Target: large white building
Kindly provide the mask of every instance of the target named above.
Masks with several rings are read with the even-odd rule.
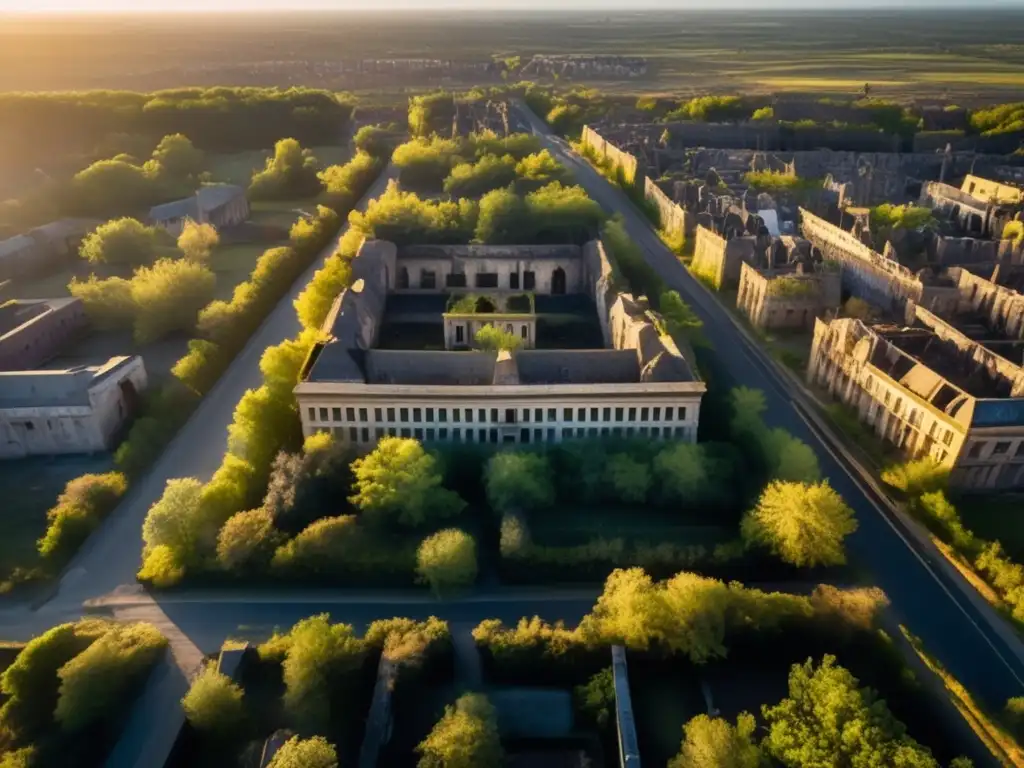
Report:
[[[645,301],[613,289],[617,278],[600,241],[578,246],[437,246],[400,249],[386,241],[366,241],[353,262],[353,286],[339,295],[323,328],[327,341],[316,345],[295,388],[305,435],[330,430],[339,441],[366,451],[387,434],[426,441],[488,443],[548,443],[580,438],[641,436],[695,442],[704,384]],[[475,349],[475,333],[485,323],[521,339],[521,347],[513,352]]]

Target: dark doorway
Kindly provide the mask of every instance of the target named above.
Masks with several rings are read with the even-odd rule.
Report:
[[[498,288],[498,273],[477,273],[475,277],[475,286],[479,288]]]
[[[519,289],[519,274],[516,272],[514,272],[509,274],[509,288],[515,290]]]
[[[481,296],[476,300],[475,311],[477,313],[493,313],[497,310],[495,305],[488,297]]]
[[[564,270],[560,267],[556,268],[552,274],[552,285],[551,292],[555,295],[564,295],[566,291],[566,276]]]
[[[523,290],[535,290],[535,273],[532,271],[524,271],[523,276]]]
[[[398,272],[397,279],[397,289],[408,289],[409,285],[409,276],[407,268],[401,267]]]

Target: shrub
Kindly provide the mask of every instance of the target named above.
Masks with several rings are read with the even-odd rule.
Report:
[[[200,534],[197,529],[203,485],[196,478],[169,479],[161,497],[149,510],[143,524],[142,535],[147,553],[158,547],[168,547],[178,564],[184,565],[194,559]]]
[[[409,102],[408,122],[410,131],[413,136],[424,137],[450,128],[455,116],[455,103],[454,96],[450,93],[441,91],[412,97]]]
[[[326,198],[334,209],[340,213],[356,204],[366,191],[383,168],[385,156],[376,156],[371,152],[357,151],[356,155],[347,164],[330,166],[319,173],[319,177],[324,187]]]
[[[286,532],[299,532],[314,521],[331,514],[337,508],[337,499],[344,496],[350,486],[350,476],[344,452],[330,437],[313,436],[307,440],[307,445],[301,453],[279,453],[274,460],[263,505],[271,514],[277,527]]]
[[[720,122],[741,120],[750,114],[750,108],[741,96],[704,96],[693,98],[685,102],[681,102],[678,108],[668,113],[665,118],[667,122],[679,120],[692,120],[706,122]]]
[[[212,299],[217,277],[207,266],[184,260],[177,261],[161,259],[152,266],[139,269],[131,280],[131,296],[136,308],[134,336],[137,341],[144,343],[158,339],[174,331],[195,329],[200,310]]]
[[[63,624],[52,628],[29,641],[0,679],[0,687],[6,699],[0,714],[0,723],[5,734],[20,744],[26,744],[35,740],[51,727],[59,693],[59,669],[88,647],[111,628],[111,623],[103,620],[83,620],[76,623]]]
[[[788,563],[801,567],[844,564],[845,558],[843,539],[858,528],[852,511],[826,482],[815,484],[773,481],[763,492],[756,507],[744,517],[741,528],[744,541],[751,545],[765,546]]]
[[[342,675],[353,672],[360,667],[363,657],[363,644],[354,636],[351,625],[329,623],[326,613],[302,620],[292,628],[286,655],[283,662],[283,677],[285,686],[284,707],[295,723],[304,729],[315,731],[330,726],[330,695],[332,684]]]
[[[47,512],[48,526],[46,533],[38,542],[38,550],[42,557],[60,562],[70,558],[89,534],[116,505],[127,490],[127,480],[121,472],[110,472],[103,474],[86,474],[70,480],[54,506]]]
[[[253,175],[248,192],[252,200],[283,200],[307,197],[318,194],[322,188],[321,182],[317,175],[318,163],[310,150],[302,148],[301,144],[293,138],[277,140],[273,156],[267,159],[265,168]]]
[[[460,513],[465,508],[465,502],[454,493],[441,486],[441,475],[434,457],[426,452],[416,440],[385,436],[371,453],[354,461],[352,467],[355,478],[355,493],[349,500],[371,521],[383,524],[393,519],[403,525],[414,526]]]
[[[499,157],[495,155],[485,155],[475,163],[459,163],[453,167],[443,184],[444,191],[455,197],[477,197],[495,189],[507,187],[517,176],[517,168],[515,160],[510,156]]]
[[[329,574],[353,565],[364,552],[367,542],[354,514],[322,519],[312,523],[294,538],[280,547],[273,556],[273,565],[275,569],[294,574]]]
[[[188,136],[178,133],[164,136],[153,151],[151,159],[144,165],[144,170],[151,176],[177,182],[188,182],[203,172],[205,163],[204,152],[195,148]]]
[[[181,581],[185,575],[185,568],[172,548],[166,545],[158,545],[146,552],[143,557],[143,563],[137,575],[139,581],[150,584],[158,588],[165,588],[173,586]]]
[[[131,293],[131,281],[117,277],[101,279],[91,274],[86,281],[80,281],[76,276],[68,286],[69,293],[83,302],[87,314],[92,324],[100,330],[114,330],[132,326],[136,312],[136,306]]]
[[[392,180],[384,193],[370,202],[365,212],[354,211],[349,215],[350,233],[342,242],[343,246],[350,242],[357,247],[361,237],[383,239],[399,245],[449,243],[466,243],[472,235],[477,219],[477,205],[470,200],[430,202],[422,200],[415,193],[403,191]]]
[[[612,667],[608,667],[593,675],[586,684],[578,686],[574,689],[574,696],[576,709],[581,712],[585,720],[600,729],[604,729],[614,722],[616,702]]]
[[[948,485],[949,475],[949,470],[930,457],[923,457],[898,465],[892,466],[883,471],[881,477],[886,484],[901,491],[912,499],[926,493],[944,491]]]
[[[235,513],[230,517],[219,531],[217,545],[217,559],[222,568],[236,573],[261,572],[268,566],[282,537],[274,525],[273,517],[269,511],[263,508]]]
[[[98,720],[106,719],[121,706],[125,697],[153,664],[166,644],[165,639],[153,625],[137,623],[115,626],[63,666],[58,673],[61,682],[54,717],[65,731],[79,731]]]
[[[556,500],[550,464],[546,457],[531,453],[504,451],[496,454],[488,461],[485,472],[485,482],[488,500],[493,509],[502,514],[517,511],[527,512],[551,507]]]
[[[640,504],[645,501],[651,486],[651,471],[647,463],[638,460],[626,453],[618,453],[610,455],[606,464],[605,471],[611,491],[616,499],[625,504]]]
[[[436,136],[429,139],[419,137],[398,146],[392,156],[392,161],[400,170],[400,180],[403,185],[412,188],[431,190],[440,190],[455,163],[459,158],[461,147],[457,140],[443,139]]]
[[[683,725],[684,738],[678,755],[670,761],[669,768],[760,768],[764,763],[764,757],[754,740],[757,720],[748,713],[744,712],[739,715],[735,726],[721,718],[698,715]]]
[[[546,149],[523,157],[515,166],[515,175],[521,181],[520,188],[538,188],[554,182],[567,183],[571,177],[569,171]]]
[[[320,736],[314,736],[308,739],[301,739],[295,735],[280,747],[269,764],[268,768],[338,768],[338,762],[335,748],[324,738]]]
[[[295,300],[294,304],[302,327],[309,329],[319,329],[324,323],[335,300],[342,290],[350,286],[352,279],[350,262],[336,253],[326,260],[323,267],[315,273],[313,279]]]
[[[496,711],[483,694],[463,694],[454,705],[447,707],[444,715],[417,749],[421,756],[419,763],[420,768],[454,768],[459,765],[468,768],[500,765],[504,759],[497,724]]]
[[[477,578],[476,543],[468,533],[455,529],[446,529],[425,538],[421,544],[417,553],[417,571],[421,579],[428,584],[433,592],[439,596],[448,590],[471,585]]]
[[[355,133],[353,141],[357,151],[364,153],[373,158],[386,158],[390,156],[394,147],[394,133],[378,125],[365,125]]]
[[[208,262],[213,251],[220,242],[219,234],[213,225],[206,223],[197,223],[187,219],[177,241],[178,248],[182,251],[185,258],[200,263]]]
[[[161,199],[167,199],[167,194],[158,180],[148,174],[139,166],[121,159],[97,161],[73,177],[69,193],[68,208],[77,215],[101,217],[154,204]]]
[[[181,702],[187,719],[197,730],[224,736],[234,733],[245,719],[245,706],[243,702],[243,690],[226,675],[218,671],[215,662],[208,662],[192,681],[189,690]]]
[[[156,258],[157,246],[161,238],[161,232],[157,228],[144,225],[136,219],[126,217],[109,221],[99,226],[82,241],[80,252],[82,258],[93,264],[100,263],[137,266],[151,263]]]
[[[1018,245],[1024,244],[1024,222],[1018,221],[1010,221],[1005,225],[1001,234],[1001,239],[1008,240],[1013,240]]]

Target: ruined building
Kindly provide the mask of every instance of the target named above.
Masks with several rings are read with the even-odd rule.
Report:
[[[411,437],[429,442],[552,443],[574,438],[638,435],[695,442],[704,383],[647,303],[615,288],[621,281],[598,240],[579,246],[421,246],[400,249],[386,241],[366,241],[353,261],[353,285],[338,297],[322,329],[328,340],[315,346],[295,388],[304,435],[330,430],[340,442],[368,451],[384,435]],[[482,325],[492,325],[506,335],[499,350],[482,349],[475,335]]]
[[[879,436],[914,456],[930,456],[951,470],[951,482],[959,488],[983,490],[1024,488],[1024,375],[1018,350],[1014,363],[919,306],[908,309],[911,326],[868,326],[856,319],[816,320],[807,377],[809,382],[826,387],[833,396],[856,410],[859,418]]]
[[[839,308],[841,300],[841,280],[838,266],[827,262],[808,264],[802,262],[769,268],[757,268],[747,263],[742,264],[736,306],[741,309],[755,327],[763,329],[798,329],[811,327],[815,319]]]

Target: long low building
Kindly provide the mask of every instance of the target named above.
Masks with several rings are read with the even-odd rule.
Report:
[[[33,370],[0,372],[0,458],[19,458],[31,455],[48,455],[104,451],[111,448],[120,429],[138,407],[140,394],[148,382],[141,356],[113,357],[102,366],[81,366],[64,370]]]
[[[304,435],[330,430],[339,441],[366,450],[387,434],[429,441],[489,443],[552,443],[574,438],[643,436],[696,442],[701,399],[707,388],[645,300],[614,290],[615,272],[599,240],[581,247],[495,246],[412,248],[402,251],[390,242],[366,241],[353,261],[353,286],[339,295],[323,328],[327,341],[316,345],[304,367],[296,391]],[[489,350],[479,348],[474,332],[483,322],[506,334],[504,346],[524,348]]]
[[[1024,371],[1018,363],[1003,357],[921,307],[915,307],[913,326],[871,326],[852,318],[816,321],[807,376],[809,382],[825,387],[835,397],[855,409],[861,421],[870,426],[877,435],[914,456],[928,455],[951,469],[951,483],[965,489],[992,490],[1024,488]]]

